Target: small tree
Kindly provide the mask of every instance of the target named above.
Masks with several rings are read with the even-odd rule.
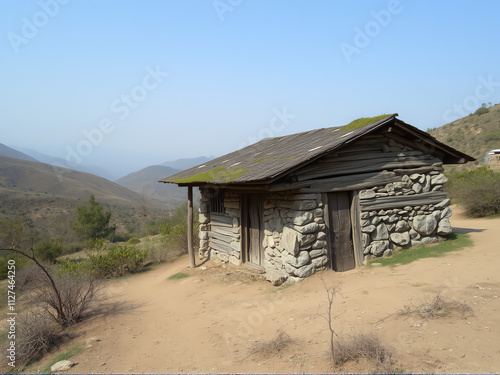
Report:
[[[10,252],[31,260],[37,267],[39,271],[34,280],[35,300],[41,303],[42,308],[57,322],[63,326],[67,326],[81,319],[83,314],[97,298],[98,289],[93,276],[83,277],[83,273],[69,276],[54,272],[52,268],[44,264],[37,258],[34,244],[35,240],[35,232],[30,222],[26,221],[6,222],[1,224],[0,251]],[[74,283],[75,287],[70,288]]]
[[[92,193],[89,199],[89,206],[84,205],[82,206],[78,206],[76,210],[76,222],[70,222],[71,228],[85,239],[94,240],[107,237],[115,232],[117,226],[111,226],[109,223],[112,215],[111,211],[104,212],[100,203],[97,201]]]

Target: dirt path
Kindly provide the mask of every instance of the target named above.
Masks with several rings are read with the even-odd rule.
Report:
[[[275,288],[255,274],[248,274],[232,266],[209,262],[202,268],[186,270],[187,258],[128,279],[113,282],[108,289],[112,301],[118,304],[113,312],[109,312],[77,327],[77,336],[73,342],[83,342],[88,348],[71,360],[78,363],[71,371],[75,373],[103,373],[242,372],[246,373],[331,372],[328,354],[328,334],[326,321],[319,316],[326,306],[326,294],[321,277],[316,275],[299,284],[284,288]],[[344,273],[325,272],[320,273],[327,284],[342,283],[342,295],[335,300],[336,311],[342,314],[337,320],[338,331],[343,333],[374,332],[395,349],[399,363],[396,367],[403,371],[448,373],[455,372],[490,373],[500,371],[500,269],[498,237],[500,228],[500,219],[465,219],[456,208],[452,223],[457,231],[470,233],[475,246],[437,258],[422,259],[406,266],[362,268]],[[475,316],[467,319],[451,318],[428,320],[390,316],[408,304],[421,304],[438,293],[465,302],[473,308]],[[260,354],[251,354],[255,344],[276,338],[278,328],[284,330],[295,342],[280,355],[268,358]],[[361,362],[335,371],[368,372],[373,370]],[[171,275],[181,271],[191,273],[191,277],[179,280],[166,280]]]

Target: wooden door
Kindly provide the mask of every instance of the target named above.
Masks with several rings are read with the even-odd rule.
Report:
[[[332,268],[336,271],[346,271],[355,268],[355,261],[352,237],[352,230],[350,208],[350,199],[349,192],[339,192],[335,193],[328,193],[328,204],[330,228],[330,241],[331,245],[330,254],[332,262]]]
[[[264,250],[263,246],[264,232],[264,217],[263,213],[264,209],[264,199],[263,195],[257,194],[249,194],[246,198],[246,247],[247,255],[246,257],[247,261],[255,265],[262,266],[264,259]]]

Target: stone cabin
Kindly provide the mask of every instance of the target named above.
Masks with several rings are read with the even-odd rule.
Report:
[[[496,150],[491,150],[488,154],[488,167],[494,171],[496,172],[500,172],[500,149],[494,149]]]
[[[336,271],[350,270],[376,257],[392,255],[393,250],[434,243],[451,234],[449,201],[444,190],[443,164],[462,164],[475,159],[435,139],[427,133],[401,121],[395,114],[355,120],[346,126],[318,129],[291,135],[264,139],[252,145],[168,177],[159,181],[189,187],[189,204],[192,217],[192,187],[199,187],[201,194],[199,218],[199,258],[211,257],[238,265],[244,264],[262,270],[275,286],[285,282],[296,282],[328,267]]]

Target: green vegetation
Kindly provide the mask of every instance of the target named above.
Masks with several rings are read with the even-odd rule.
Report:
[[[178,179],[174,180],[174,182],[178,184],[180,183],[203,182],[207,182],[214,181],[219,179],[219,174],[227,168],[225,167],[217,167],[204,172],[201,172],[192,176]]]
[[[359,118],[342,127],[340,131],[350,131],[358,129],[378,121],[389,116],[391,116],[387,114],[383,114],[378,116],[365,118]]]
[[[64,250],[63,246],[56,240],[51,241],[47,241],[37,244],[34,249],[38,257],[38,259],[52,263],[56,263],[56,259],[61,256]]]
[[[485,114],[489,112],[489,108],[483,107],[481,107],[475,111],[474,114],[474,115],[478,115],[479,116]]]
[[[263,162],[268,162],[273,160],[269,158],[260,157],[260,158],[255,159],[254,162],[258,163]]]
[[[190,276],[191,275],[184,273],[180,272],[178,273],[177,273],[168,277],[168,280],[174,280],[186,278]]]
[[[483,138],[485,142],[495,141],[500,141],[500,129],[495,129],[486,133]]]
[[[246,169],[239,167],[235,167],[237,168],[231,168],[227,170],[222,173],[221,177],[224,181],[225,182],[231,182],[238,178],[244,174],[250,171],[250,169]]]
[[[423,246],[416,248],[406,249],[395,252],[390,258],[378,258],[370,262],[370,266],[375,263],[379,263],[384,266],[388,266],[395,267],[393,266],[408,264],[419,259],[433,257],[438,257],[444,255],[449,252],[458,250],[467,247],[472,246],[473,243],[468,234],[452,233],[448,239],[434,246]]]
[[[300,157],[297,155],[292,156],[288,157],[288,160]]]
[[[204,182],[211,182],[221,180],[224,182],[229,182],[233,181],[249,171],[251,169],[246,169],[239,167],[217,167],[204,172],[202,172],[192,176],[175,180],[174,182],[178,184],[181,183]]]
[[[440,127],[429,131],[432,136],[452,147],[477,159],[476,161],[460,165],[451,165],[445,166],[446,171],[459,170],[457,171],[473,169],[483,165],[485,156],[490,150],[500,148],[500,104],[486,108],[482,107],[478,109],[479,113],[475,114],[470,114]]]
[[[500,215],[500,173],[496,173],[486,167],[481,167],[473,170],[460,172],[455,172],[448,174],[449,180],[447,184],[447,190],[454,199],[465,208],[466,214],[471,217],[484,217]]]
[[[130,238],[127,242],[128,244],[133,245],[140,243],[140,239],[136,237],[134,237]]]
[[[76,210],[76,222],[71,222],[70,225],[74,231],[80,235],[85,239],[95,240],[101,238],[106,238],[115,232],[116,226],[109,225],[112,214],[110,210],[104,212],[100,203],[97,201],[92,193],[89,198],[89,206],[79,206]]]
[[[83,345],[79,343],[72,346],[66,350],[66,351],[55,356],[54,357],[50,362],[42,371],[42,373],[47,374],[48,374],[52,373],[50,369],[54,364],[60,361],[67,360],[82,352],[83,350]]]
[[[135,247],[118,245],[116,245],[106,250],[103,254],[91,255],[89,256],[88,261],[92,270],[102,277],[118,277],[137,272],[142,268],[144,262],[148,256],[148,252]]]

